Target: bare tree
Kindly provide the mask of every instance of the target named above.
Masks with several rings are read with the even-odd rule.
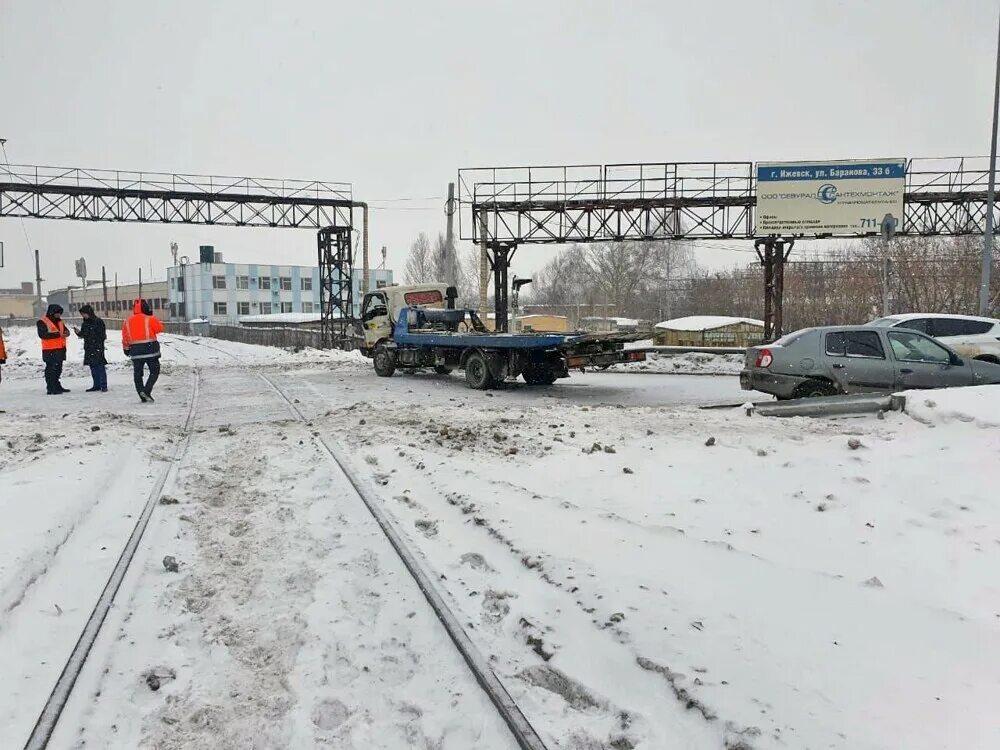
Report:
[[[434,263],[429,239],[425,233],[421,232],[411,246],[410,252],[405,264],[404,277],[408,284],[416,284],[436,281]]]

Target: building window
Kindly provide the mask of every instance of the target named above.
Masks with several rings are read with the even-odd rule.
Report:
[[[160,309],[161,307],[161,302],[159,298],[155,298],[152,300],[153,304],[153,309]]]
[[[270,277],[260,277],[259,281],[260,283],[260,289],[265,290],[269,290],[271,287],[271,281]]]
[[[250,314],[250,302],[237,302],[237,314],[243,316]]]
[[[213,289],[226,289],[226,276],[217,275],[213,277]]]
[[[292,302],[282,302],[280,305],[281,313],[292,313]]]
[[[292,281],[291,277],[280,277],[280,286],[281,290],[288,291],[292,291]]]
[[[313,281],[311,277],[304,277],[300,279],[301,283],[301,291],[312,291],[312,281]]]
[[[314,303],[310,302],[302,302],[302,313],[314,313]]]
[[[176,303],[170,303],[170,317],[172,318],[176,317],[177,311],[177,307]]]
[[[180,302],[177,307],[178,317],[182,318],[186,318],[186,303]]]
[[[260,313],[264,315],[269,315],[272,311],[272,304],[269,302],[261,302],[260,305]]]
[[[214,315],[219,316],[223,316],[227,315],[227,302],[214,302],[213,309]]]
[[[185,283],[183,277],[179,277],[176,279],[177,285],[177,291],[182,292],[185,290]]]
[[[245,290],[249,289],[249,277],[244,275],[236,277],[236,288],[239,290]]]

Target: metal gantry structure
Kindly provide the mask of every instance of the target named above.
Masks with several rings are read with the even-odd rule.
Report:
[[[331,346],[347,333],[343,322],[353,316],[352,281],[352,237],[354,208],[365,205],[354,201],[350,183],[58,167],[0,164],[0,216],[65,220],[308,229],[317,231],[321,282],[321,313],[324,341]]]
[[[484,247],[494,274],[497,329],[506,330],[508,312],[505,294],[498,293],[500,283],[505,284],[510,260],[519,244],[673,240],[765,240],[757,246],[768,277],[780,281],[787,253],[766,246],[778,239],[755,236],[756,179],[753,161],[739,162],[689,162],[472,168],[459,170],[460,236]],[[961,235],[983,233],[986,220],[989,161],[985,156],[907,160],[903,217],[895,233],[905,235]],[[767,292],[772,312],[771,332],[780,333],[781,303],[780,285],[771,284]]]

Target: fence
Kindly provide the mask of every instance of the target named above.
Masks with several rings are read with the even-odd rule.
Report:
[[[321,332],[317,330],[290,328],[246,328],[237,326],[215,325],[207,325],[207,337],[242,343],[295,349],[310,348],[322,348]],[[198,335],[188,322],[178,322],[164,321],[163,325],[166,333],[182,335]],[[0,327],[9,326],[34,326],[37,318],[12,318],[0,319]],[[119,318],[103,318],[110,335],[122,327],[124,320]],[[79,326],[83,319],[73,316],[67,316],[63,318],[68,327]]]
[[[313,329],[293,328],[252,328],[236,326],[210,325],[208,335],[213,338],[242,343],[295,349],[312,348],[318,349],[322,348],[322,336],[321,331]]]
[[[24,326],[33,327],[39,318],[8,317],[10,318],[0,318],[0,327],[11,326]],[[190,335],[190,328],[188,322],[163,322],[165,332],[171,334]],[[118,318],[102,318],[108,331],[120,330],[124,323],[124,319]],[[83,319],[77,316],[63,316],[63,320],[68,327],[79,326]]]

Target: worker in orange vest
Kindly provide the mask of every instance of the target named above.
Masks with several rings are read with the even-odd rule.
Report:
[[[6,364],[6,352],[2,328],[0,328],[0,366]],[[0,381],[2,381],[2,372],[0,372]]]
[[[154,315],[147,300],[135,300],[133,314],[124,323],[122,329],[122,341],[124,352],[132,360],[134,371],[134,383],[141,402],[154,402],[151,392],[159,376],[160,370],[160,346],[156,336],[164,331],[164,326]],[[145,366],[149,368],[149,375],[144,383],[143,378]]]
[[[64,309],[58,304],[50,304],[47,309],[46,314],[39,319],[36,324],[37,333],[41,341],[42,357],[45,364],[45,373],[46,391],[48,395],[57,395],[69,392],[60,382],[64,362],[66,358],[66,340],[70,333],[61,318]]]

